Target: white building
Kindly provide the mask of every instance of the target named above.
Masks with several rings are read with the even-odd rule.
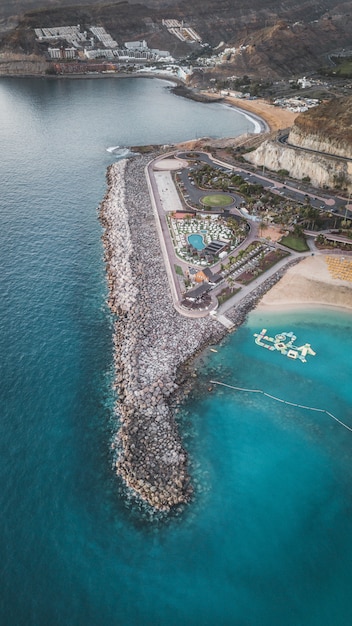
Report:
[[[127,49],[148,49],[147,42],[144,40],[141,41],[135,41],[125,42],[124,44]]]
[[[51,59],[72,59],[76,58],[77,54],[76,48],[72,47],[70,48],[48,48],[48,52]]]

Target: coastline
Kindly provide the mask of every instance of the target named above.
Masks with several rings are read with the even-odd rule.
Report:
[[[255,119],[263,119],[271,132],[276,132],[292,126],[298,114],[276,106],[263,99],[248,100],[226,96],[224,102],[233,107],[238,108],[241,112],[245,112],[250,115],[252,114]]]
[[[158,154],[148,154],[116,162],[108,168],[107,177],[108,189],[100,207],[100,220],[104,230],[103,238],[109,291],[108,304],[114,316],[114,346],[115,384],[118,394],[116,409],[117,434],[113,445],[116,451],[115,469],[130,494],[158,511],[167,512],[174,507],[189,502],[193,492],[188,469],[188,462],[173,411],[194,384],[193,364],[195,356],[208,346],[219,342],[228,332],[214,317],[192,319],[182,316],[174,308],[161,250],[145,173],[146,165]],[[244,321],[250,311],[302,310],[307,307],[342,306],[352,310],[352,289],[344,284],[344,290],[317,270],[317,264],[324,262],[323,255],[293,262],[290,267],[277,272],[227,314],[237,329]],[[343,302],[335,294],[347,293]],[[308,274],[301,273],[308,264]]]
[[[260,303],[253,309],[254,313],[271,313],[275,314],[295,312],[310,311],[321,311],[323,310],[338,311],[342,313],[352,313],[352,307],[347,306],[345,307],[327,303],[325,302],[315,302],[289,303],[285,302],[269,305],[265,305]]]
[[[188,461],[178,429],[174,414],[176,407],[194,385],[194,358],[209,345],[218,343],[228,332],[214,317],[191,319],[183,316],[174,308],[160,245],[144,168],[155,155],[150,154],[116,162],[108,168],[107,177],[108,189],[100,207],[99,217],[104,230],[103,240],[109,293],[108,304],[114,316],[114,344],[115,386],[119,395],[115,410],[117,431],[113,446],[116,451],[116,472],[132,495],[159,511],[166,512],[191,500],[193,491],[188,470]],[[239,304],[226,312],[227,317],[233,321],[235,330],[245,321],[249,312],[275,312],[332,306],[352,310],[352,289],[350,283],[330,278],[323,255],[292,261],[289,267],[279,270]]]
[[[131,74],[127,73],[92,73],[52,75],[41,72],[34,73],[28,72],[10,73],[0,73],[0,78],[29,78],[55,80],[110,79],[142,78],[157,79],[164,80],[173,84],[172,90],[175,95],[197,101],[203,103],[209,103],[213,102],[226,105],[236,109],[243,114],[248,114],[248,119],[253,122],[255,126],[259,125],[262,130],[254,132],[271,132],[278,131],[293,125],[294,121],[298,114],[286,110],[273,105],[267,101],[262,99],[249,100],[237,98],[230,96],[220,97],[210,93],[205,92],[201,94],[197,94],[192,88],[187,87],[185,81],[171,74],[143,72]]]

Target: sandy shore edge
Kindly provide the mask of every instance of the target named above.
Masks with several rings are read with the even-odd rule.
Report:
[[[350,281],[333,278],[328,269],[325,254],[308,257],[289,269],[276,285],[270,289],[257,304],[255,311],[260,312],[273,312],[315,309],[333,309],[352,313],[352,285]]]

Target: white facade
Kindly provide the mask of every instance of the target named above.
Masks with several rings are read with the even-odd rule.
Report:
[[[127,49],[148,49],[147,42],[144,40],[141,41],[135,41],[125,42],[124,44]]]
[[[77,54],[76,48],[72,47],[70,48],[48,48],[48,52],[49,54],[51,59],[72,59],[76,58]]]

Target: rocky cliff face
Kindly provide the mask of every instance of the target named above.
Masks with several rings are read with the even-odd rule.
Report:
[[[343,138],[328,138],[321,131],[314,133],[307,134],[295,126],[290,132],[288,140],[290,144],[304,148],[311,149],[320,152],[343,157],[348,158],[352,158],[352,153],[351,144]]]
[[[288,171],[291,177],[300,180],[309,176],[312,184],[317,187],[327,186],[331,188],[342,188],[352,192],[352,162],[340,160],[330,156],[316,153],[312,153],[298,148],[287,147],[276,141],[266,141],[256,151],[249,153],[245,156],[246,160],[260,167],[264,166],[270,170],[277,171],[284,169]]]
[[[298,147],[309,148],[320,152],[352,159],[352,97],[347,98],[337,98],[301,114],[296,118],[295,123],[289,134],[289,143]]]
[[[288,138],[288,144],[284,145],[275,140],[265,142],[255,151],[245,156],[247,160],[259,166],[265,166],[270,169],[276,171],[283,169],[287,170],[291,177],[298,179],[309,177],[313,185],[320,187],[325,185],[332,188],[352,190],[352,97],[346,98],[337,98],[299,115],[290,131]]]
[[[47,65],[44,58],[36,55],[13,54],[7,53],[2,53],[0,56],[0,75],[3,76],[40,76],[44,74],[47,68]]]

